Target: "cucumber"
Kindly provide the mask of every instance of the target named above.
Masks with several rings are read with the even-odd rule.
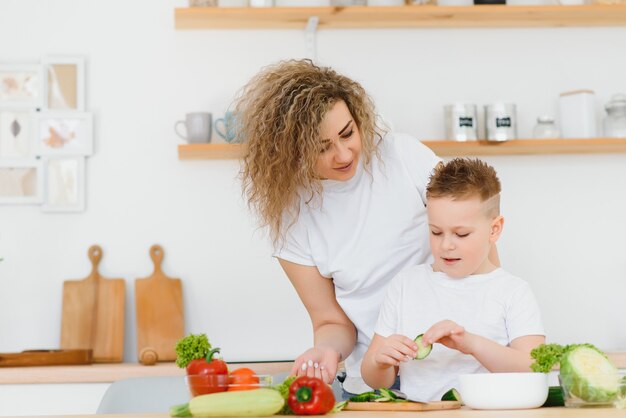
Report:
[[[415,360],[420,360],[426,358],[430,353],[432,349],[432,344],[426,345],[422,342],[423,334],[419,334],[414,340],[418,347],[417,354],[415,358]]]
[[[564,400],[562,390],[560,386],[549,386],[548,396],[545,402],[541,407],[560,407],[564,406]]]
[[[449,390],[442,396],[441,401],[457,401],[463,403],[462,399],[459,392],[454,388],[453,388]]]
[[[223,392],[197,396],[191,399],[189,403],[172,407],[170,411],[171,416],[176,417],[255,417],[270,416],[279,412],[282,408],[285,402],[281,394],[277,390],[266,388],[241,391]]]

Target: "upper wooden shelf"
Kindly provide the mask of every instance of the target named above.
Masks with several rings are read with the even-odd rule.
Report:
[[[423,143],[433,150],[438,156],[476,156],[499,155],[529,155],[552,154],[577,154],[626,153],[626,138],[594,138],[592,139],[571,139],[513,140],[505,142],[493,142],[473,141],[467,142],[445,141],[423,141]],[[237,159],[243,154],[243,145],[218,143],[219,144],[184,144],[178,146],[179,160],[206,159]]]
[[[341,7],[316,7],[230,8],[207,7],[187,8],[176,8],[175,13],[175,29],[304,29],[310,17],[315,16],[319,18],[318,28],[324,29],[377,28],[496,28],[519,27],[569,27],[626,26],[626,5],[541,6],[522,6],[486,5],[463,7],[410,5],[391,7],[369,7],[363,6]]]

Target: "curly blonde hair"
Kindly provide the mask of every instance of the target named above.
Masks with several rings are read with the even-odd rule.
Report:
[[[316,66],[311,60],[288,60],[266,67],[244,86],[234,104],[234,110],[237,115],[237,130],[238,140],[246,144],[241,175],[243,191],[246,196],[248,204],[258,215],[261,225],[269,227],[270,237],[275,244],[285,236],[286,229],[298,218],[300,193],[305,192],[308,200],[321,193],[322,185],[315,168],[318,157],[322,148],[320,126],[325,114],[339,101],[345,102],[360,132],[362,141],[361,162],[367,170],[374,155],[379,156],[378,145],[384,134],[383,128],[379,127],[373,102],[359,83],[337,73],[332,68]],[[284,225],[286,219],[290,219],[288,225]]]

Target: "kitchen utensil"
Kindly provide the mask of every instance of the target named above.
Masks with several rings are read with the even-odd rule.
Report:
[[[626,137],[626,95],[622,94],[615,94],[605,107],[607,114],[606,118],[604,120],[604,134],[608,137],[619,137],[623,138]]]
[[[444,106],[444,121],[447,140],[460,141],[470,141],[477,140],[477,116],[476,105],[461,103],[456,103]]]
[[[26,350],[19,353],[0,353],[0,367],[46,366],[51,365],[66,365],[89,364],[93,363],[93,351],[90,349],[80,349],[76,350]]]
[[[125,284],[124,279],[108,279],[101,276],[97,270],[102,257],[102,249],[96,245],[92,245],[87,252],[92,265],[92,271],[86,279],[65,281],[63,287],[62,327],[61,332],[61,349],[93,349],[93,361],[99,363],[114,362],[121,362],[123,358],[124,336]]]
[[[184,336],[184,318],[181,280],[167,277],[162,271],[161,266],[164,255],[164,249],[159,245],[153,245],[150,249],[150,256],[154,264],[154,270],[151,276],[135,280],[136,313],[137,327],[137,345],[139,356],[139,361],[145,364],[152,364],[157,361],[172,361],[176,359],[175,347],[178,340]]]
[[[486,138],[489,141],[501,142],[517,138],[516,107],[514,104],[500,103],[494,103],[489,105],[485,106],[485,116]]]
[[[466,406],[475,409],[526,409],[540,407],[546,401],[548,394],[548,376],[544,373],[532,373],[487,373],[463,374],[459,376],[460,384],[459,391]]]
[[[595,96],[594,92],[590,90],[577,90],[561,93],[559,100],[559,105],[561,132],[563,138],[591,138],[596,137],[596,125]]]
[[[195,112],[191,113],[186,113],[185,120],[177,121],[174,126],[175,133],[180,137],[190,143],[208,143],[211,141],[212,127],[212,114],[208,112]],[[179,131],[179,126],[185,127],[186,136]]]
[[[426,411],[460,409],[461,403],[457,401],[436,401],[423,403],[407,401],[408,402],[348,402],[343,410],[350,411]]]

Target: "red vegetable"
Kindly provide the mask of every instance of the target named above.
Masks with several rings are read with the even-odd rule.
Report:
[[[229,379],[229,384],[228,391],[247,390],[259,388],[260,379],[252,369],[248,368],[239,368],[230,372]]]
[[[226,363],[220,359],[213,359],[213,356],[221,350],[218,347],[209,351],[205,359],[197,359],[190,361],[186,368],[191,394],[195,396],[202,394],[206,394],[226,391],[228,388],[228,368]]]
[[[318,378],[314,377],[300,376],[290,385],[289,390],[288,405],[295,414],[300,415],[320,415],[325,414],[333,409],[335,402],[334,394],[330,386]]]

